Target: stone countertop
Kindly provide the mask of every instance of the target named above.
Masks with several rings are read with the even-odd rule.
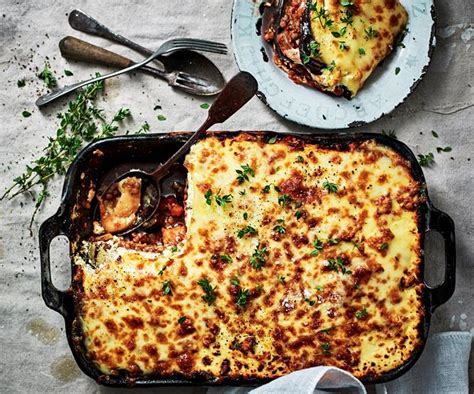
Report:
[[[57,127],[56,113],[63,109],[64,101],[39,111],[33,102],[44,89],[36,74],[47,61],[59,77],[59,85],[90,76],[92,72],[104,69],[67,61],[60,56],[57,44],[64,35],[73,35],[139,60],[137,55],[105,40],[73,31],[67,24],[67,14],[74,8],[80,8],[115,30],[153,49],[166,39],[178,36],[189,36],[221,41],[230,45],[230,26],[231,1],[227,0],[173,2],[145,0],[134,3],[122,0],[85,1],[41,1],[37,2],[0,0],[0,76],[4,87],[0,92],[0,190],[6,188],[47,143],[47,137],[53,135]],[[437,23],[437,45],[429,71],[416,90],[403,105],[379,121],[354,131],[377,132],[394,129],[399,139],[409,145],[416,154],[434,152],[436,165],[424,171],[433,205],[452,216],[456,224],[457,246],[457,288],[451,300],[436,311],[432,320],[432,332],[452,330],[473,330],[474,318],[472,280],[474,276],[472,203],[474,188],[472,165],[473,147],[472,136],[474,121],[473,73],[474,3],[461,0],[436,1]],[[10,392],[113,392],[117,391],[98,386],[77,369],[68,347],[62,317],[45,307],[40,293],[39,262],[37,235],[39,224],[58,208],[62,179],[52,181],[51,196],[33,224],[33,237],[27,229],[33,208],[32,194],[0,203],[0,387]],[[151,132],[194,129],[205,116],[200,104],[205,101],[172,91],[165,83],[146,75],[136,74],[131,77],[126,75],[107,82],[105,98],[98,101],[110,114],[122,106],[128,106],[134,115],[124,129],[136,130],[146,120],[150,124]],[[310,129],[284,121],[255,98],[249,106],[226,123],[226,129],[267,129],[309,133]],[[442,273],[442,247],[436,234],[429,234],[426,250],[426,275],[429,283],[439,283]],[[55,283],[63,289],[68,287],[69,261],[64,239],[53,244],[53,275]],[[233,55],[224,56],[210,55],[228,79],[237,71]],[[157,121],[154,105],[161,105],[166,121]],[[452,146],[450,153],[436,153],[436,146]],[[63,69],[74,71],[74,77],[63,76]],[[17,81],[24,78],[27,86],[18,89]],[[25,109],[33,114],[28,119],[21,116]],[[202,392],[202,389],[187,389],[182,392]],[[432,129],[439,134],[438,140],[432,136]]]

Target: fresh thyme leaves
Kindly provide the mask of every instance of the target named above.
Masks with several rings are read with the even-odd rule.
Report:
[[[311,306],[314,306],[316,302],[315,301],[310,299],[306,297],[304,300],[306,302]]]
[[[31,116],[31,113],[25,110],[25,111],[22,112],[22,116],[26,118],[27,118]]]
[[[159,276],[162,276],[167,267],[168,266],[163,266],[158,273]]]
[[[320,344],[320,345],[323,355],[331,355],[331,347],[329,343],[328,342],[324,342]]]
[[[247,164],[241,166],[241,169],[236,170],[238,183],[241,184],[245,182],[245,181],[249,181],[249,176],[255,177],[255,171]]]
[[[364,308],[359,311],[355,313],[355,317],[358,319],[363,319],[368,317],[368,313],[366,308]]]
[[[237,232],[237,234],[238,238],[242,238],[246,236],[247,235],[255,235],[257,234],[257,230],[253,227],[249,226],[247,226]]]
[[[233,260],[231,256],[227,254],[222,254],[224,255],[220,255],[219,258],[222,261],[228,263],[232,263]]]
[[[207,305],[212,305],[214,302],[216,298],[215,291],[215,287],[212,287],[207,278],[202,278],[197,282],[201,287],[204,290],[205,294],[201,298],[209,304]]]
[[[65,75],[68,76],[72,76],[74,75],[72,71],[65,69],[64,72]]]
[[[401,33],[400,32],[396,39],[396,43],[395,43],[397,47],[405,48],[405,46],[403,42],[408,32],[408,29],[405,28]]]
[[[365,55],[366,53],[365,49],[363,48],[359,48],[358,51],[361,56]]]
[[[111,122],[107,122],[103,110],[96,107],[94,101],[98,93],[104,90],[104,81],[99,81],[88,86],[79,93],[74,100],[70,101],[65,112],[58,114],[60,124],[55,136],[49,138],[48,144],[44,149],[41,157],[34,160],[26,168],[25,172],[14,179],[12,185],[5,191],[0,200],[13,198],[20,194],[33,190],[36,186],[40,187],[36,198],[35,207],[30,223],[30,228],[39,209],[48,196],[48,183],[54,176],[65,174],[69,166],[84,145],[98,139],[115,135],[118,130],[118,122],[131,115],[128,109],[122,109],[116,114]]]
[[[243,214],[243,219],[246,220],[248,219],[248,214],[249,213],[245,212]]]
[[[382,133],[383,135],[396,139],[397,139],[397,137],[396,133],[394,129],[389,129],[391,130],[385,131],[383,128]]]
[[[172,294],[172,286],[171,281],[168,280],[163,282],[163,294],[171,296]]]
[[[173,252],[177,252],[178,248],[176,245],[172,247],[171,250]]]
[[[301,52],[302,60],[303,64],[305,65],[309,64],[310,60],[311,62],[311,57],[306,54],[307,53]]]
[[[333,60],[330,64],[325,67],[322,68],[322,70],[324,70],[333,71],[336,66],[336,64],[334,60]]]
[[[383,251],[387,250],[389,246],[388,243],[384,243],[380,244],[378,249],[381,251]]]
[[[263,193],[269,193],[270,191],[270,185],[266,185],[262,190]]]
[[[282,219],[278,219],[277,221],[278,225],[276,225],[273,229],[273,231],[279,234],[284,234],[286,232],[286,228],[284,226],[284,220]]]
[[[300,219],[303,215],[303,212],[299,210],[298,209],[295,213],[295,215],[296,219]]]
[[[274,136],[270,138],[267,142],[269,144],[275,144],[277,140],[277,136]]]
[[[139,130],[135,133],[138,134],[144,134],[146,133],[150,130],[150,126],[148,122],[146,120],[141,126]]]
[[[325,289],[321,286],[317,285],[316,287],[315,285],[315,289],[319,292],[323,291]]]
[[[287,195],[288,194],[283,194],[278,197],[278,204],[285,207],[286,206],[290,205],[290,204],[292,200],[291,196]]]
[[[240,307],[243,308],[246,306],[248,299],[249,293],[249,289],[239,289],[237,296],[236,304]]]
[[[26,83],[25,79],[21,79],[17,81],[17,87],[20,88],[24,87],[26,84]]]
[[[205,199],[206,199],[206,203],[207,205],[211,205],[212,203],[212,193],[211,189],[208,189],[204,195]]]
[[[200,108],[205,109],[207,109],[211,106],[207,103],[202,103],[200,106]]]
[[[268,252],[266,247],[260,248],[257,246],[252,255],[250,259],[250,263],[252,267],[258,270],[262,268],[265,264],[266,260],[266,256]]]
[[[437,153],[446,152],[451,152],[452,150],[453,149],[449,146],[443,148],[442,147],[438,147],[436,148],[437,152]]]
[[[439,136],[437,132],[433,130],[431,132],[434,138],[439,138]]]
[[[245,189],[240,191],[239,190],[239,195],[244,196],[246,195],[246,190]]]
[[[45,63],[44,69],[38,74],[38,78],[39,78],[44,81],[46,87],[51,89],[57,86],[57,81],[55,77],[51,71]]]
[[[160,121],[166,121],[167,119],[164,115],[160,114],[157,116],[157,120]]]
[[[279,274],[277,274],[277,280],[280,284],[284,284],[285,282],[286,277]]]
[[[333,25],[333,21],[330,17],[329,12],[323,7],[318,8],[316,3],[311,3],[310,8],[310,10],[315,12],[315,17],[314,15],[313,20],[318,19],[320,23],[322,28],[330,27]]]
[[[325,188],[328,192],[329,193],[337,193],[338,189],[338,186],[335,184],[328,181],[325,181],[323,184],[323,188]]]
[[[429,167],[435,162],[433,153],[429,152],[431,153],[423,154],[418,154],[418,161],[420,165],[421,166],[425,167]]]
[[[215,200],[218,206],[224,208],[227,203],[231,203],[233,198],[231,194],[224,195],[222,196],[218,194],[218,195],[215,196]]]
[[[230,283],[235,286],[240,286],[240,282],[238,278],[234,278],[230,280]]]
[[[346,50],[348,47],[345,42],[346,41],[339,41],[339,49],[342,51]]]
[[[315,57],[319,55],[320,45],[317,41],[312,40],[310,43],[310,56]]]
[[[317,239],[313,242],[313,245],[314,249],[312,250],[310,254],[311,256],[315,256],[319,254],[319,253],[323,248],[323,242]]]
[[[186,318],[188,317],[185,316],[181,317],[178,319],[178,323],[181,325],[188,319]]]
[[[346,7],[352,6],[354,3],[352,1],[348,0],[341,0],[340,3],[341,6]]]
[[[327,243],[331,245],[337,245],[339,243],[340,239],[338,238],[328,238]]]
[[[328,259],[328,264],[327,266],[330,270],[338,272],[340,271],[342,274],[346,274],[348,275],[352,274],[352,270],[349,270],[345,267],[346,263],[341,257],[338,257],[334,259]]]
[[[364,30],[365,34],[365,38],[367,39],[374,38],[378,36],[378,32],[371,26],[368,27],[368,28]]]
[[[399,74],[401,70],[400,67],[396,67],[395,70],[395,75],[398,75]]]

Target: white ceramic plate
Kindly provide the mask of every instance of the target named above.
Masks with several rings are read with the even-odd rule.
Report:
[[[359,126],[376,120],[389,113],[405,100],[414,89],[426,71],[435,44],[434,29],[434,9],[432,0],[400,0],[409,13],[408,32],[403,41],[405,48],[398,48],[376,69],[358,95],[351,100],[340,97],[333,97],[310,88],[293,83],[286,74],[274,65],[271,59],[272,53],[271,49],[257,33],[257,22],[261,16],[259,10],[260,1],[254,0],[234,0],[231,27],[233,50],[239,68],[252,74],[259,82],[259,97],[271,108],[285,118],[304,125],[321,129],[341,129]],[[265,62],[263,49],[271,60]],[[397,76],[394,72],[397,67],[401,68]]]

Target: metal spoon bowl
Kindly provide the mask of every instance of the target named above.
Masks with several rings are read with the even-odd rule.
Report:
[[[103,190],[102,194],[98,194],[99,201],[116,187],[117,182],[129,177],[136,177],[142,180],[140,209],[136,212],[136,217],[138,218],[132,226],[114,233],[124,235],[136,230],[146,224],[153,216],[157,211],[162,193],[161,192],[161,182],[163,178],[167,176],[174,165],[191,147],[196,141],[204,135],[209,128],[215,124],[224,122],[250,100],[254,96],[257,91],[258,87],[256,80],[252,75],[246,72],[240,72],[227,83],[208,111],[208,117],[198,130],[191,136],[187,142],[183,145],[163,164],[153,171],[149,172],[139,169],[134,169],[122,174],[106,186],[99,184],[98,191]]]

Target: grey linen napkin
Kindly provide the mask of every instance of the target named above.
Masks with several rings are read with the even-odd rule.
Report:
[[[413,368],[403,376],[389,383],[376,385],[376,394],[426,393],[435,394],[457,394],[468,393],[469,388],[468,379],[468,367],[471,344],[471,334],[467,332],[448,332],[435,334],[428,339],[424,352]],[[366,394],[366,390],[360,381],[348,373],[340,369],[332,367],[315,367],[294,372],[255,389],[222,387],[209,389],[207,394],[247,394],[297,393],[306,394],[333,392]]]

